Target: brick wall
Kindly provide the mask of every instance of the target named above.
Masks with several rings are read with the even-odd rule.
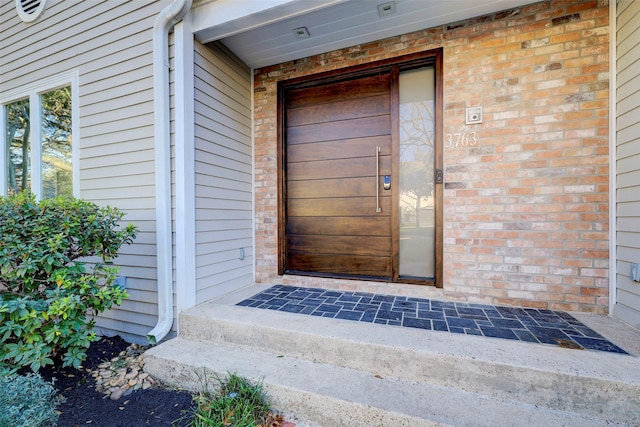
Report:
[[[255,70],[255,145],[257,281],[313,284],[322,286],[401,293],[494,304],[604,313],[608,310],[608,148],[609,30],[607,1],[547,1],[476,18]],[[277,276],[277,186],[276,83],[281,80],[436,48],[444,48],[444,159],[445,171],[444,212],[444,288],[440,290],[422,286],[327,280]],[[465,125],[465,107],[483,106],[483,124]],[[475,145],[455,134],[475,132]]]

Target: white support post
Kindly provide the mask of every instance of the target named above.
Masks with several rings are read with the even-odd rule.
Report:
[[[196,305],[195,222],[195,153],[194,130],[195,115],[194,106],[194,38],[191,28],[191,14],[187,14],[182,21],[177,24],[174,29],[175,43],[175,164],[176,230],[176,302],[178,314],[183,310]],[[180,326],[178,322],[178,331]]]

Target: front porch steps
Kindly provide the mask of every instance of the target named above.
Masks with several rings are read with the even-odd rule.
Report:
[[[241,292],[188,310],[179,317],[180,336],[151,349],[145,354],[145,371],[167,383],[191,389],[201,389],[203,368],[221,374],[236,372],[242,376],[263,382],[274,407],[300,426],[402,426],[453,425],[457,426],[538,425],[590,426],[640,423],[640,361],[637,357],[594,351],[584,351],[506,340],[371,324],[235,306],[234,304],[264,288],[254,287]]]

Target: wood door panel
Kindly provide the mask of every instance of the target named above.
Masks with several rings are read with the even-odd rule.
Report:
[[[383,115],[335,122],[292,127],[287,129],[287,144],[295,144],[355,138],[358,138],[390,134],[390,125],[391,119],[390,115]]]
[[[350,80],[297,89],[292,89],[287,92],[287,108],[295,108],[310,105],[316,105],[324,103],[328,103],[350,99],[368,97],[378,95],[385,95],[390,93],[390,84],[391,78],[390,74],[380,74],[375,76],[360,78],[356,80]]]
[[[350,99],[345,101],[306,106],[306,107],[287,109],[287,126],[291,127],[312,124],[324,123],[341,120],[347,120],[366,117],[385,115],[389,114],[391,100],[389,94],[385,94],[365,99]]]
[[[310,162],[304,162],[290,163],[287,172],[290,181],[341,178],[364,177],[369,176],[372,180],[376,172],[376,157],[363,157],[353,159],[339,159]],[[381,156],[379,160],[379,175],[391,175],[391,156]]]
[[[285,121],[286,224],[284,228],[286,253],[285,269],[335,275],[391,277],[392,259],[391,192],[382,189],[383,175],[392,175],[392,147],[390,74],[330,83],[287,91],[284,104]],[[382,212],[376,212],[376,201],[382,208]],[[379,154],[376,147],[382,147]]]
[[[363,276],[386,277],[391,277],[391,259],[387,257],[379,257],[344,255],[326,255],[311,253],[297,253],[293,252],[289,254],[287,262],[289,270],[314,273],[325,273],[341,275]]]
[[[349,216],[347,215],[361,216],[390,215],[391,209],[391,197],[383,197],[378,200],[382,211],[382,213],[375,213],[376,205],[375,197],[351,197],[340,199],[338,202],[333,199],[297,199],[289,200],[287,206],[288,215],[292,217],[297,216],[329,217],[334,216]]]
[[[308,234],[332,236],[391,236],[391,229],[389,219],[384,216],[374,216],[356,217],[352,216],[350,217],[338,217],[322,218],[318,221],[318,217],[290,217],[287,226],[287,231],[288,235]]]
[[[375,153],[375,146],[381,146],[381,156],[391,155],[391,135],[381,135],[379,136],[319,142],[315,143],[299,144],[293,144],[288,146],[287,155],[288,162],[295,162],[328,160],[340,158],[358,158],[364,155],[364,153]]]
[[[333,236],[311,235],[290,235],[287,239],[290,250],[295,252],[304,253],[329,254],[337,254],[366,255],[382,257],[389,256],[388,250],[391,238],[390,237],[362,236]]]
[[[369,196],[375,199],[376,193],[376,185],[373,176],[364,178],[352,178],[348,180],[342,179],[329,179],[305,181],[293,181],[289,183],[288,192],[288,198],[308,198],[312,199],[317,198],[326,198],[337,197],[335,198]],[[379,177],[380,199],[391,196],[390,194],[382,193],[382,177]]]

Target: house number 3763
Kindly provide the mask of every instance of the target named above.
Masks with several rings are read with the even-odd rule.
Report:
[[[466,132],[452,133],[446,134],[444,143],[444,147],[447,149],[463,147],[471,147],[477,145],[476,131]]]

